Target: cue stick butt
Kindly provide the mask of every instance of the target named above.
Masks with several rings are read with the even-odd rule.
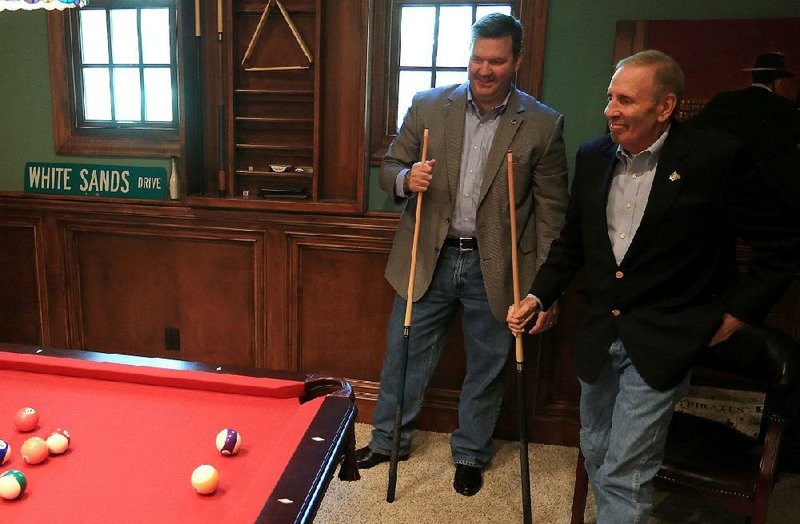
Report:
[[[395,429],[393,437],[393,443],[392,447],[386,501],[391,504],[395,499],[398,466],[399,460],[399,450],[400,428],[402,424],[403,407],[399,404],[397,404],[395,412]]]
[[[519,442],[520,450],[521,490],[522,497],[523,521],[526,524],[530,524],[532,521],[530,478],[528,456],[528,447],[527,424],[525,394],[524,377],[521,366],[517,366],[517,373],[518,414],[520,438]]]

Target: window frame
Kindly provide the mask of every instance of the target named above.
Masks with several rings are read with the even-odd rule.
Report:
[[[440,5],[469,3],[471,0],[389,0],[373,4],[375,8],[374,19],[375,28],[382,27],[384,38],[373,41],[372,58],[373,67],[370,108],[371,112],[370,125],[370,165],[378,165],[396,134],[397,110],[397,83],[399,75],[399,43],[400,35],[399,16],[401,4]],[[524,30],[523,49],[523,62],[518,72],[516,85],[521,89],[539,99],[541,91],[548,5],[548,0],[510,0],[513,15],[521,21]]]
[[[110,127],[100,126],[94,123],[82,124],[81,88],[76,86],[81,72],[74,70],[78,63],[75,59],[75,54],[80,52],[80,47],[75,29],[78,25],[79,9],[64,13],[47,13],[54,138],[56,153],[92,156],[157,157],[180,156],[184,133],[185,112],[182,91],[184,73],[181,63],[182,14],[180,0],[168,0],[159,4],[170,3],[171,17],[175,23],[175,34],[170,36],[176,47],[172,50],[175,62],[173,66],[174,95],[178,100],[174,102],[176,126],[155,124],[149,127],[130,125]],[[108,0],[91,4],[108,8],[123,7],[148,7],[140,2],[129,0]]]

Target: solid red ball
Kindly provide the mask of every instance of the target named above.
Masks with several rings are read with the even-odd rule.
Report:
[[[37,411],[29,406],[16,411],[14,422],[19,431],[26,432],[31,431],[37,427],[39,420],[39,415]]]

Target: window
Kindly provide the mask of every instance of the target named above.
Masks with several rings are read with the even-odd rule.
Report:
[[[166,156],[178,154],[180,145],[180,111],[178,91],[178,54],[176,0],[93,0],[88,7],[73,10],[58,19],[48,18],[51,41],[51,56],[64,56],[62,61],[51,60],[54,97],[54,120],[57,152],[70,154],[140,156]]]
[[[429,88],[464,82],[467,80],[467,64],[471,40],[470,28],[475,21],[490,13],[497,12],[511,14],[511,3],[484,5],[478,2],[451,5],[428,5],[400,4],[400,39],[396,115],[396,127],[399,128],[415,93]]]
[[[113,127],[137,126],[142,127],[176,127],[174,86],[175,82],[173,27],[172,11],[166,6],[141,8],[89,8],[78,11],[78,33],[79,49],[75,56],[74,72],[80,124],[84,126]]]
[[[524,32],[523,51],[523,63],[517,75],[517,86],[534,96],[539,96],[547,14],[547,0],[478,1],[462,0],[387,0],[374,3],[374,23],[376,28],[384,28],[385,39],[374,41],[372,51],[373,75],[371,89],[370,157],[373,163],[379,163],[401,123],[415,93],[428,88],[466,81],[470,39],[470,28],[474,21],[491,12],[501,12],[515,16],[522,22]]]

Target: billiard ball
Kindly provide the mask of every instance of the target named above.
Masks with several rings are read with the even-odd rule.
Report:
[[[48,449],[51,454],[60,454],[65,452],[69,448],[71,438],[70,433],[66,430],[60,428],[55,430],[49,435],[45,441]]]
[[[15,415],[15,424],[19,431],[26,432],[32,431],[33,429],[37,427],[39,420],[39,415],[36,410],[30,407],[25,407],[17,411]]]
[[[200,494],[212,494],[217,488],[219,480],[219,473],[212,465],[201,465],[194,470],[191,476],[191,483],[196,492]]]
[[[11,446],[7,441],[0,439],[0,465],[4,464],[11,455]]]
[[[17,470],[9,470],[0,475],[0,497],[7,500],[14,500],[23,494],[27,485],[27,480],[23,473]]]
[[[226,428],[219,432],[216,437],[216,447],[221,454],[226,455],[233,455],[237,453],[240,447],[242,439],[240,434],[236,431],[232,429]]]
[[[22,444],[21,451],[22,458],[26,463],[33,464],[38,464],[42,462],[47,458],[49,451],[45,440],[40,437],[31,437]]]

